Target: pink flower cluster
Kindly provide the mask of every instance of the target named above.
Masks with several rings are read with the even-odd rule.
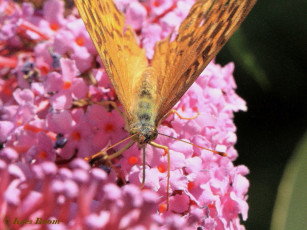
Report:
[[[245,103],[235,92],[236,85],[233,78],[234,65],[230,63],[223,68],[212,61],[174,108],[184,117],[192,117],[199,113],[197,118],[190,120],[179,119],[177,115],[173,115],[166,119],[159,128],[159,132],[211,149],[228,153],[225,158],[206,150],[160,135],[155,142],[169,147],[171,160],[170,187],[170,208],[166,211],[167,156],[159,149],[147,145],[146,152],[146,173],[145,188],[140,191],[139,186],[142,180],[142,155],[136,144],[114,161],[111,171],[107,174],[108,168],[91,168],[83,159],[129,136],[124,129],[124,120],[117,111],[101,106],[99,102],[111,100],[120,105],[103,67],[96,68],[101,62],[76,9],[69,13],[65,12],[64,2],[59,0],[46,0],[42,9],[36,9],[29,3],[17,4],[12,1],[0,2],[0,147],[0,214],[1,218],[0,229],[46,229],[196,229],[244,229],[240,222],[240,214],[243,220],[247,219],[248,205],[246,201],[249,183],[245,176],[249,172],[245,166],[234,166],[232,162],[238,157],[234,145],[236,141],[236,128],[233,122],[233,112],[246,109]],[[136,32],[142,47],[146,49],[148,59],[152,58],[154,44],[176,29],[187,14],[195,0],[149,0],[145,1],[129,0],[116,0],[117,6],[126,14],[126,20]],[[96,103],[85,106],[77,106],[74,102],[90,99]],[[117,186],[122,181],[130,185]],[[58,224],[47,224],[58,220]],[[117,146],[114,151],[121,148]]]

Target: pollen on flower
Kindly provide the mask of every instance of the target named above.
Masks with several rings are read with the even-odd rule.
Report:
[[[70,88],[72,83],[70,82],[72,81],[65,81],[63,85],[63,89],[69,89]]]
[[[81,135],[80,132],[76,131],[75,131],[73,132],[72,132],[71,136],[74,140],[79,141],[81,139]]]
[[[135,165],[137,162],[138,164],[139,158],[135,156],[130,156],[128,159],[129,164],[131,165]]]
[[[166,172],[166,167],[165,166],[161,164],[162,165],[160,165],[156,168],[160,171],[159,172],[163,173]]]
[[[115,128],[113,124],[114,123],[108,123],[104,126],[104,130],[107,132],[113,132]]]
[[[21,118],[16,121],[17,126],[18,126],[22,125],[23,121],[23,119]]]
[[[52,31],[57,31],[59,28],[59,24],[57,23],[50,23],[50,29],[54,30]]]
[[[165,203],[163,203],[159,205],[159,213],[165,213],[163,212],[167,211],[167,204]]]
[[[83,37],[79,37],[75,39],[75,42],[78,44],[76,45],[83,46],[85,45],[85,39]]]

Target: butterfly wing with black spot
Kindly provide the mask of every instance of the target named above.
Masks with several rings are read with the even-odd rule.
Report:
[[[158,123],[165,115],[178,101],[189,88],[211,60],[212,60],[245,18],[256,2],[256,0],[198,0],[192,7],[188,15],[181,24],[179,28],[178,34],[174,41],[170,41],[170,36],[162,41],[157,43],[155,49],[155,53],[152,61],[152,65],[158,73],[158,83],[159,95],[156,104],[158,112],[157,121]]]
[[[127,120],[132,119],[132,108],[131,101],[135,93],[134,90],[135,89],[134,85],[138,83],[140,75],[148,65],[148,63],[144,49],[140,48],[136,39],[136,35],[130,26],[125,26],[125,17],[117,8],[112,0],[75,0],[75,3],[86,27],[97,50],[118,97],[124,108],[124,112]]]

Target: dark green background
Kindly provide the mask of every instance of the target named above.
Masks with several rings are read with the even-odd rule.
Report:
[[[242,112],[235,114],[235,122],[237,126],[238,142],[236,146],[239,152],[239,157],[235,163],[247,165],[250,170],[248,177],[250,181],[249,200],[249,218],[244,224],[247,230],[264,230],[269,229],[278,187],[286,165],[307,128],[307,62],[306,58],[307,50],[307,0],[260,0],[235,35],[217,57],[217,62],[224,64],[230,61],[235,61],[235,77],[238,87],[237,93],[247,101],[248,109],[246,113]]]

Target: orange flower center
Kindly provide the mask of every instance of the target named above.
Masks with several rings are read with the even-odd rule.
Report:
[[[70,82],[72,81],[65,81],[63,85],[63,89],[69,89],[70,88],[72,83]]]
[[[166,172],[166,167],[164,165],[160,165],[156,168],[158,168],[159,172],[163,173]]]
[[[198,113],[199,112],[197,107],[195,106],[193,106],[192,109],[193,111]]]
[[[164,203],[160,205],[159,208],[159,213],[164,213],[167,209],[167,205],[168,204]]]
[[[56,31],[59,29],[59,25],[56,23],[50,23],[50,26],[51,30]]]
[[[188,190],[189,190],[193,189],[195,185],[194,182],[189,182],[188,185]]]
[[[128,159],[129,164],[131,165],[135,165],[137,162],[138,164],[139,158],[135,156],[130,156]]]
[[[81,135],[80,132],[76,131],[74,131],[71,135],[74,140],[79,141],[81,139]]]
[[[42,74],[45,75],[49,72],[49,70],[48,66],[44,65],[42,66],[39,67],[39,68]]]
[[[108,123],[104,126],[104,130],[107,132],[113,132],[115,128],[113,124],[112,123]]]
[[[153,4],[155,7],[159,7],[160,5],[159,1],[154,1]]]
[[[79,37],[75,39],[75,42],[78,44],[76,45],[83,46],[85,45],[85,39],[81,37]]]
[[[47,157],[47,152],[43,151],[42,151],[38,154],[39,158],[44,159],[48,158]]]

